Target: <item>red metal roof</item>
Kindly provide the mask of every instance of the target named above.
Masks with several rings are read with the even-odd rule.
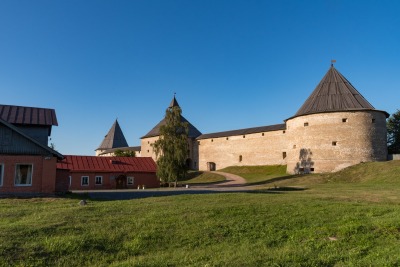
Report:
[[[0,118],[9,123],[14,124],[42,125],[47,126],[58,126],[56,115],[54,109],[41,108],[33,107],[15,106],[9,105],[0,105]]]
[[[110,157],[88,156],[83,156],[65,155],[64,160],[57,162],[57,169],[68,169],[72,172],[84,171],[89,172],[156,172],[156,164],[151,157]]]

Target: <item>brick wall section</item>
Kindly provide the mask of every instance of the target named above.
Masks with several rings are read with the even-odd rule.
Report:
[[[127,189],[135,189],[139,186],[145,185],[146,188],[155,188],[160,186],[160,183],[155,173],[143,173],[139,172],[125,173],[118,173],[88,172],[75,172],[67,174],[71,176],[71,185],[68,190],[95,190],[116,189],[116,185],[115,178],[120,175],[124,175],[128,177],[134,177],[134,181],[133,185],[127,185]],[[81,186],[81,180],[82,176],[89,176],[89,185]],[[95,176],[102,176],[102,185],[95,185]],[[64,175],[63,170],[58,170],[60,177]]]
[[[286,132],[282,130],[277,131],[263,132],[243,135],[204,139],[198,140],[199,162],[199,170],[207,170],[207,162],[214,162],[216,165],[216,169],[221,169],[230,166],[243,166],[266,165],[282,165],[286,164],[286,158],[284,158],[283,153],[287,151],[286,138]]]
[[[18,155],[14,156],[10,155],[0,155],[0,164],[4,165],[3,185],[0,188],[0,193],[10,194],[15,193],[47,193],[51,194],[55,192],[56,164],[56,159],[54,156],[49,158],[41,156],[30,156]],[[18,186],[14,185],[15,176],[16,170],[16,164],[32,164],[33,168],[32,173],[32,185],[26,186]]]

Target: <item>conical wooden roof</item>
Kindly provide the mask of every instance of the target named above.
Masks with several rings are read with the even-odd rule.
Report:
[[[102,150],[114,148],[124,147],[128,147],[127,141],[126,140],[117,120],[116,120],[105,137],[101,144],[96,150]]]
[[[331,67],[312,93],[293,117],[311,114],[327,112],[348,111],[365,110],[376,110],[354,87],[332,64]]]
[[[188,137],[192,138],[196,138],[202,134],[197,128],[190,123],[187,119],[182,116],[181,117],[181,122],[185,122],[188,123],[189,133],[188,132]],[[158,136],[160,135],[159,131],[161,126],[166,124],[165,117],[164,119],[160,121],[157,125],[148,132],[145,136],[141,137],[141,139],[145,138]],[[169,106],[169,108],[171,108],[177,106],[179,107],[179,105],[175,97],[176,96],[174,96]]]

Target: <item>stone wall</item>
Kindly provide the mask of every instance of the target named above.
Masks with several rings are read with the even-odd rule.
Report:
[[[359,111],[355,112],[337,112],[307,115],[294,118],[287,121],[287,136],[288,164],[287,169],[288,173],[307,172],[333,172],[361,162],[386,160],[387,155],[386,138],[386,118],[384,112],[374,111]]]
[[[199,160],[199,170],[208,170],[211,165],[207,163],[214,163],[216,169],[221,169],[230,166],[275,165],[286,164],[287,147],[286,142],[286,131],[282,130],[277,131],[262,132],[243,135],[204,139],[198,140]]]
[[[195,139],[196,138],[188,138],[188,162],[189,166],[187,166],[191,169],[198,169],[198,152],[197,143]],[[152,144],[153,144],[160,138],[157,136],[155,137],[143,138],[141,141],[141,157],[152,157],[155,162],[157,159],[156,155],[153,148]]]

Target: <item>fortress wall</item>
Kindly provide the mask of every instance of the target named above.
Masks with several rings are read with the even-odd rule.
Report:
[[[159,138],[159,136],[157,136],[153,137],[145,138],[141,139],[141,157],[152,157],[156,162],[157,158],[156,155],[152,146]],[[190,166],[188,166],[192,169],[198,169],[198,149],[196,141],[194,138],[188,138],[188,158],[190,158]]]
[[[156,137],[150,137],[141,139],[141,156],[144,157],[152,157],[156,162],[156,155],[153,149],[152,144],[159,139],[159,136],[154,136]]]
[[[352,165],[362,162],[386,160],[387,155],[386,138],[386,118],[384,112],[374,111],[356,111],[352,112],[344,112],[324,113],[302,116],[291,119],[287,121],[287,151],[288,149],[287,169],[288,173],[295,173],[304,168],[305,172],[311,171],[318,172],[333,172]],[[304,125],[308,123],[308,127]]]
[[[283,155],[283,152],[286,152],[286,135],[285,131],[280,130],[276,131],[255,133],[243,135],[204,139],[198,140],[199,160],[199,170],[208,170],[207,163],[210,162],[215,163],[217,169],[221,169],[229,166],[270,165],[282,165],[286,164],[286,159]]]

